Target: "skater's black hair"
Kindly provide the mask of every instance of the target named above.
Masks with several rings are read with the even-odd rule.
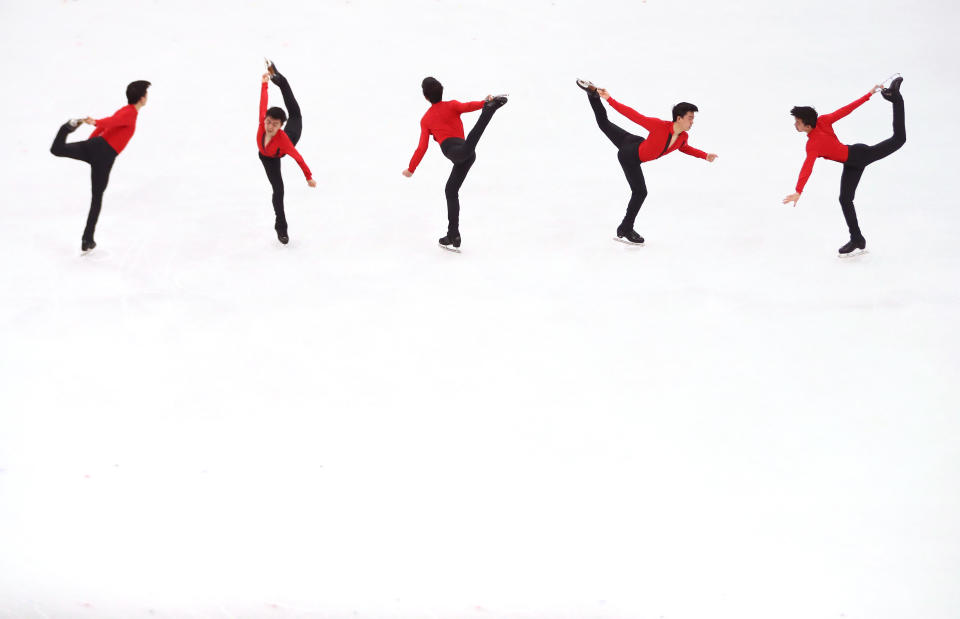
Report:
[[[287,116],[285,112],[282,108],[278,107],[271,107],[266,111],[266,116],[281,121],[281,123],[285,123],[287,120]]]
[[[673,107],[672,114],[673,121],[676,122],[678,118],[685,116],[689,112],[697,112],[699,111],[697,106],[691,103],[685,102],[680,102]]]
[[[140,80],[129,83],[126,89],[126,96],[129,104],[136,104],[142,97],[146,95],[147,90],[151,85],[150,81],[141,80]]]
[[[811,127],[815,127],[817,123],[818,115],[816,111],[813,107],[805,106],[796,106],[791,109],[791,115],[796,118],[800,119],[803,123]]]
[[[433,104],[440,102],[442,100],[443,92],[443,86],[435,77],[426,77],[422,83],[422,90],[425,97]]]

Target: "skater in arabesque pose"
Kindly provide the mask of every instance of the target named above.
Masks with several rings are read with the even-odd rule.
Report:
[[[616,231],[616,240],[633,245],[644,245],[644,239],[634,229],[636,218],[643,203],[648,194],[641,165],[659,158],[675,150],[712,162],[717,158],[717,154],[709,154],[688,145],[688,132],[692,126],[697,106],[684,101],[673,106],[671,121],[643,116],[634,110],[616,101],[605,89],[599,88],[589,81],[577,80],[577,86],[586,91],[598,125],[601,130],[618,149],[618,158],[632,192],[624,218]],[[650,131],[646,138],[631,134],[609,121],[601,99],[605,100],[616,110],[630,120]]]
[[[865,253],[866,241],[860,229],[853,202],[858,184],[866,166],[887,156],[901,148],[906,140],[903,96],[899,93],[903,77],[896,77],[886,89],[877,84],[866,94],[855,101],[829,114],[818,115],[814,108],[806,106],[795,107],[791,110],[796,130],[807,134],[806,158],[801,169],[795,192],[783,199],[784,204],[791,202],[795,206],[811,173],[816,159],[820,157],[843,163],[839,201],[849,230],[850,241],[838,249],[841,258]],[[860,143],[847,146],[840,143],[831,126],[866,102],[879,89],[883,98],[891,102],[893,107],[893,136],[877,144],[870,146]]]
[[[130,83],[126,89],[127,105],[121,108],[110,117],[97,120],[90,117],[73,119],[61,126],[50,149],[52,154],[59,157],[67,157],[87,162],[91,168],[91,203],[81,242],[81,251],[85,253],[96,247],[94,235],[102,204],[102,200],[115,159],[126,146],[134,134],[139,111],[147,104],[147,90],[151,84],[147,81],[139,80]],[[79,142],[66,143],[66,136],[78,128],[82,122],[96,127],[87,140]]]
[[[284,185],[281,172],[281,160],[284,155],[290,155],[298,164],[302,170],[310,187],[316,187],[316,183],[309,168],[295,147],[301,137],[302,129],[302,121],[301,110],[285,77],[279,73],[272,61],[267,61],[267,71],[262,77],[257,141],[259,156],[273,190],[272,202],[275,213],[275,230],[279,241],[283,244],[289,243],[288,228],[284,207]],[[273,81],[280,89],[286,106],[289,111],[289,119],[283,109],[279,107],[268,108],[268,81]],[[287,127],[281,130],[285,122]]]
[[[442,153],[454,164],[445,188],[448,217],[447,234],[439,240],[440,247],[458,252],[462,241],[459,230],[459,190],[476,158],[476,147],[481,136],[496,110],[507,103],[506,95],[492,96],[488,95],[485,100],[462,103],[456,100],[442,101],[443,85],[433,77],[427,77],[422,82],[422,93],[431,105],[420,121],[421,131],[419,144],[407,168],[403,172],[404,176],[411,177],[425,154],[431,136],[439,143]],[[464,129],[459,115],[482,109],[480,117],[468,135],[464,139]]]

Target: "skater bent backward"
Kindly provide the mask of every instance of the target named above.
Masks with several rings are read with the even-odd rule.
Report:
[[[806,158],[800,172],[795,192],[784,198],[783,204],[792,203],[796,205],[818,157],[843,163],[839,201],[849,230],[850,240],[838,250],[840,258],[865,253],[866,241],[860,229],[853,202],[858,184],[866,166],[891,154],[903,146],[906,141],[903,96],[899,93],[903,77],[893,79],[888,89],[877,84],[864,96],[832,113],[818,116],[814,108],[806,106],[795,107],[791,110],[796,130],[807,134]],[[848,146],[840,143],[832,128],[832,124],[843,118],[870,99],[879,89],[883,98],[891,102],[893,107],[893,136],[875,145],[855,144]]]
[[[712,162],[717,158],[716,154],[709,154],[688,145],[688,132],[692,127],[697,106],[686,102],[679,103],[672,108],[672,121],[643,116],[634,110],[616,101],[606,89],[599,88],[589,81],[577,79],[577,85],[586,92],[597,123],[601,130],[618,149],[618,159],[631,189],[631,195],[624,218],[617,229],[615,240],[634,245],[644,245],[644,239],[634,229],[636,218],[647,195],[647,190],[641,164],[657,159],[676,150]],[[630,133],[610,122],[601,99],[627,118],[648,130],[650,134],[645,138]]]
[[[476,148],[479,140],[495,111],[507,103],[507,95],[487,96],[484,100],[464,103],[454,100],[442,101],[443,85],[433,77],[427,77],[422,82],[422,93],[431,105],[420,121],[421,131],[419,144],[407,168],[403,172],[404,177],[411,177],[425,154],[431,136],[439,143],[442,152],[454,165],[445,187],[448,218],[447,234],[439,240],[440,247],[452,251],[459,252],[461,241],[459,229],[459,190],[476,159]],[[482,109],[479,119],[468,135],[464,139],[464,128],[460,118],[461,114]]]
[[[283,244],[289,243],[288,229],[284,206],[284,185],[281,172],[281,158],[285,155],[290,155],[298,164],[303,172],[310,187],[316,187],[316,183],[309,168],[295,147],[301,137],[302,129],[302,117],[300,109],[286,78],[278,72],[274,64],[270,60],[266,61],[268,70],[262,77],[257,143],[260,159],[272,188],[272,202],[275,213],[275,230],[279,241]],[[285,105],[289,111],[289,120],[283,109],[278,107],[268,108],[268,81],[273,81],[281,90]],[[281,129],[286,122],[286,129]]]
[[[147,81],[140,80],[129,83],[126,89],[127,105],[121,108],[110,117],[96,120],[91,117],[71,119],[60,128],[50,149],[53,155],[80,160],[89,164],[91,168],[91,203],[81,242],[81,251],[85,253],[96,247],[94,235],[102,204],[102,200],[115,159],[123,151],[135,132],[138,113],[147,103],[147,90],[151,84]],[[66,137],[78,128],[82,122],[96,127],[88,139],[80,142],[66,143]]]

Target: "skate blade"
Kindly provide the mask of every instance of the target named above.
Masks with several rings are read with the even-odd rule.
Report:
[[[855,250],[847,254],[838,254],[838,258],[843,259],[847,259],[857,257],[869,253],[867,249],[861,250]]]
[[[91,261],[98,261],[109,258],[109,252],[105,250],[96,248],[85,251],[81,251],[78,257]]]
[[[451,246],[447,246],[438,243],[438,247],[439,247],[444,250],[452,253],[456,253],[460,254],[461,252],[460,248],[453,247],[451,244]]]
[[[613,237],[613,240],[620,243],[633,247],[643,247],[645,243],[634,243],[624,238],[617,237]]]

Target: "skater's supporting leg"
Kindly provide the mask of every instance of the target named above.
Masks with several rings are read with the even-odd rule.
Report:
[[[448,234],[459,234],[459,213],[460,209],[459,196],[459,191],[470,169],[476,160],[476,155],[474,152],[469,158],[461,162],[455,163],[445,187],[445,192],[448,214]]]
[[[58,157],[68,157],[90,163],[90,157],[89,140],[70,143],[66,143],[66,139],[67,135],[74,131],[76,127],[71,127],[69,123],[65,123],[59,130],[54,140],[50,150],[52,154]]]
[[[638,154],[639,141],[628,141],[618,150],[618,158],[632,192],[625,216],[619,228],[621,230],[632,230],[637,216],[644,201],[648,194]]]
[[[627,140],[643,140],[639,136],[633,135],[609,121],[606,110],[599,95],[592,93],[588,93],[588,100],[593,110],[598,126],[619,150]]]
[[[277,158],[265,157],[260,154],[260,158],[273,190],[272,197],[272,202],[276,217],[275,228],[278,232],[286,233],[287,229],[287,222],[285,217],[284,202],[284,184],[281,173],[281,159]]]
[[[110,174],[115,157],[110,157],[109,153],[105,153],[103,157],[94,159],[91,163],[91,204],[82,239],[93,240],[102,204],[102,198],[108,183]],[[103,144],[106,148],[110,148],[107,144]]]
[[[286,78],[280,74],[276,74],[272,79],[275,84],[280,88],[288,116],[288,119],[284,127],[284,131],[295,146],[298,142],[302,133],[302,117],[301,110],[294,96],[291,88]]]
[[[844,165],[841,180],[841,190],[839,199],[842,209],[849,231],[851,239],[858,240],[863,238],[858,222],[854,206],[854,201],[856,190],[865,167],[855,165],[851,165],[849,161]],[[851,153],[855,147],[864,145],[855,145],[851,147]]]

